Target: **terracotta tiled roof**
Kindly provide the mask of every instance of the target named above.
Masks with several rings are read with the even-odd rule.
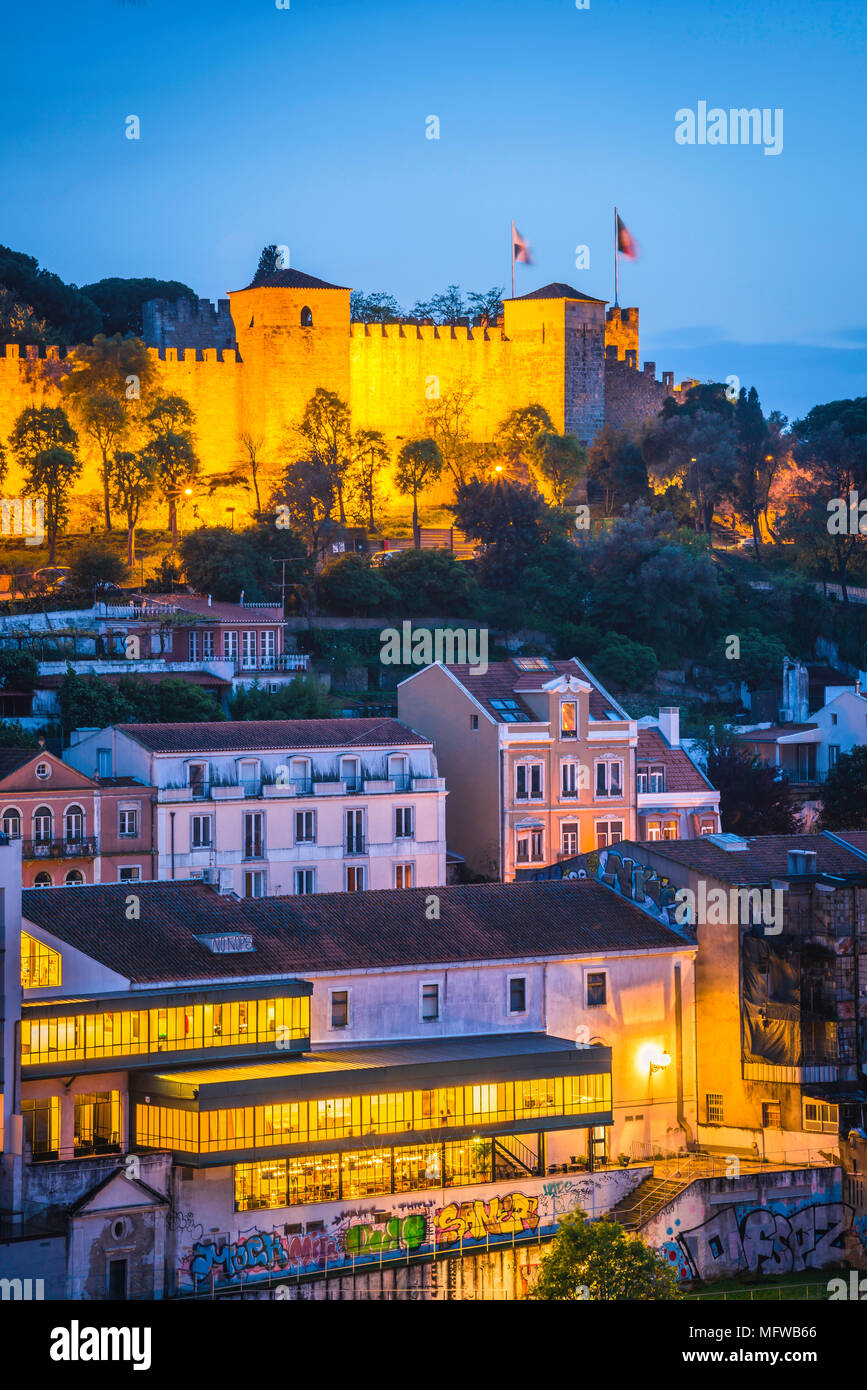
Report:
[[[328,719],[148,724],[118,724],[117,728],[153,752],[164,753],[252,751],[294,748],[304,749],[311,748],[430,746],[430,741],[395,719],[389,718],[334,719]]]
[[[604,304],[608,301],[592,297],[563,282],[552,282],[538,289],[516,297],[521,300],[536,299],[570,299],[588,302]]]
[[[338,286],[298,270],[290,269],[276,271],[253,282],[244,288],[273,287],[311,289],[346,289],[347,287]]]
[[[485,674],[473,674],[477,668],[468,665],[449,665],[448,670],[499,722],[501,714],[489,704],[491,699],[514,698],[518,704],[534,721],[538,718],[521,698],[520,692],[540,690],[558,675],[571,675],[592,685],[589,703],[591,720],[605,720],[608,709],[619,720],[625,720],[629,717],[607,693],[588,669],[575,658],[565,660],[551,660],[549,670],[524,671],[517,669],[511,661],[490,663]]]
[[[0,748],[0,780],[10,775],[41,755],[42,749],[24,749]]]
[[[817,853],[816,872],[820,874],[867,874],[867,864],[862,856],[828,836],[817,834],[773,835],[747,838],[747,848],[726,850],[707,836],[692,840],[641,842],[624,842],[622,847],[649,850],[656,856],[669,859],[687,868],[733,884],[765,884],[772,878],[786,879],[788,872],[788,850],[813,851]],[[578,856],[579,865],[585,857]]]
[[[564,956],[611,951],[642,951],[684,947],[681,937],[592,879],[581,882],[444,886],[435,889],[441,905],[438,921],[425,916],[430,889],[394,890],[239,900],[196,882],[144,882],[134,885],[140,901],[140,921],[127,921],[124,913],[129,884],[24,890],[23,917],[123,976],[142,983],[242,976],[301,975],[305,972],[472,960],[504,960],[529,955]],[[238,954],[213,954],[196,936],[234,931],[252,935],[255,951]]]
[[[772,726],[740,733],[736,736],[738,740],[751,743],[762,742],[773,742],[783,736],[815,730],[819,727],[816,723],[794,723]]]
[[[707,791],[712,785],[682,747],[671,749],[657,728],[638,727],[637,764],[648,762],[664,765],[665,771],[665,791],[673,792]]]
[[[267,607],[245,608],[241,604],[213,601],[209,604],[207,597],[180,594],[171,596],[170,601],[176,603],[178,610],[217,621],[229,621],[247,625],[283,623],[283,609],[278,605],[271,605]]]

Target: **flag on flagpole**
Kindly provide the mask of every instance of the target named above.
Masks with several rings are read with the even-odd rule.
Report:
[[[638,258],[638,247],[633,237],[623,222],[619,215],[617,215],[617,250],[628,259],[633,260]]]
[[[517,228],[513,225],[513,258],[516,263],[533,264],[529,245],[521,235]]]

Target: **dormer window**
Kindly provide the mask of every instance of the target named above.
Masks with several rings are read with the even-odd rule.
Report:
[[[560,708],[560,739],[578,739],[578,710],[577,701],[571,700],[561,701]]]
[[[411,779],[409,772],[409,761],[407,756],[402,754],[395,754],[388,757],[388,778],[394,781],[395,791],[405,791],[410,790]]]
[[[298,794],[309,794],[312,787],[312,767],[310,759],[301,757],[293,757],[290,761],[290,781]]]
[[[361,790],[362,781],[360,761],[357,757],[347,756],[340,759],[340,780],[345,782],[347,792],[357,792]]]
[[[663,765],[641,765],[637,770],[636,776],[637,790],[638,794],[655,793],[665,793],[665,769]]]

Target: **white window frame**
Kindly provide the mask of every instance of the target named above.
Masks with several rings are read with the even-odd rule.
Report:
[[[260,633],[260,665],[262,669],[274,669],[276,665],[276,634],[274,630],[266,629]]]
[[[213,817],[211,813],[193,813],[190,817],[190,850],[213,850],[214,846],[214,838]],[[199,821],[207,823],[209,827],[209,837],[207,843],[196,843],[194,832],[195,821]]]
[[[40,780],[46,780],[50,779],[52,770],[50,763],[39,761],[36,766],[35,771],[36,777]]]
[[[622,800],[624,796],[624,760],[619,757],[606,757],[595,759],[594,768],[593,795],[595,800]],[[615,795],[611,790],[612,783],[611,768],[615,766],[619,766],[620,772],[619,784],[621,789]],[[605,768],[604,791],[599,790],[599,767]]]
[[[235,630],[223,630],[223,659],[238,662],[238,632]]]
[[[191,661],[199,661],[199,632],[196,630],[191,630],[188,635],[188,659]]]
[[[442,1021],[442,996],[441,981],[437,979],[426,979],[418,982],[418,1017],[420,1023],[436,1023]],[[425,1017],[424,1012],[424,992],[426,988],[436,988],[437,1012],[434,1017]]]
[[[257,666],[257,629],[242,629],[241,634],[241,670],[254,670]]]
[[[267,858],[266,830],[265,815],[264,811],[245,811],[242,815],[242,842],[241,846],[242,854],[242,862],[259,862]],[[248,817],[253,819],[259,817],[260,831],[259,839],[260,849],[260,854],[246,854],[247,828]],[[255,834],[252,839],[255,843]]]
[[[559,833],[560,853],[566,855],[577,855],[580,851],[580,821],[576,819],[561,820],[559,827]],[[575,846],[574,850],[568,849],[564,843],[565,829],[566,825],[575,826]]]
[[[201,635],[202,639],[202,660],[210,660],[214,659],[214,633],[212,629],[207,629],[202,631]]]
[[[118,864],[118,882],[142,882],[141,865],[122,865]],[[135,876],[131,878],[121,879],[121,871],[133,873]]]
[[[401,861],[393,865],[393,887],[412,888],[417,886],[416,881],[416,868],[415,861]],[[411,882],[398,885],[397,880],[398,874],[398,870],[403,870],[405,877],[408,870]]]
[[[367,875],[367,865],[363,863],[345,864],[344,879],[344,891],[349,892],[363,892],[368,890]],[[361,874],[361,882],[360,886],[356,885],[353,889],[349,887],[349,880],[350,872],[356,875]]]
[[[351,989],[347,986],[344,987],[330,987],[328,991],[328,1001],[327,1032],[343,1033],[352,1026],[352,1010]],[[333,998],[335,994],[346,994],[346,1023],[342,1025],[333,1023]]]
[[[263,898],[267,896],[267,878],[265,869],[245,869],[243,886],[244,888],[243,898]],[[246,893],[247,884],[247,880],[256,877],[262,888],[262,893]]]
[[[394,837],[396,841],[398,839],[415,840],[415,806],[394,807]],[[410,830],[408,834],[406,832],[406,821],[407,815],[409,818]],[[403,829],[398,831],[398,819],[399,815],[401,818]]]
[[[614,819],[607,817],[605,819],[599,818],[594,821],[594,838],[597,842],[595,848],[600,848],[611,847],[612,844],[621,843],[625,837],[625,820],[622,815]],[[610,837],[611,832],[609,827],[614,824],[619,824],[621,829],[620,841],[612,841]],[[599,846],[598,843],[599,832],[601,826],[605,826],[606,840],[606,846]]]
[[[529,982],[527,974],[508,974],[506,981],[506,1016],[511,1017],[525,1017],[529,1011]],[[524,1008],[519,1010],[512,1010],[511,1005],[511,987],[513,982],[519,980],[524,982]]]
[[[315,809],[305,809],[301,810],[296,810],[294,814],[294,842],[296,845],[305,844],[315,844],[317,841],[317,814]],[[312,835],[299,837],[298,832],[298,822],[299,818],[308,818],[309,816],[312,829]]]
[[[609,1009],[611,1000],[610,985],[610,972],[606,967],[598,966],[588,966],[583,968],[582,977],[582,992],[584,1009],[601,1010]],[[603,975],[605,979],[605,1004],[590,1004],[589,999],[589,979],[590,975]]]
[[[0,819],[0,827],[7,838],[13,840],[22,838],[22,830],[23,818],[20,810],[15,805],[11,805],[5,808]],[[18,829],[17,834],[10,834],[6,827],[6,817],[11,816],[17,817],[18,825]]]
[[[544,761],[538,758],[522,758],[514,763],[514,798],[516,802],[539,803],[543,802],[545,798],[545,790]],[[535,767],[539,769],[539,795],[532,795],[532,771]],[[524,771],[527,790],[527,795],[522,798],[519,794],[519,775],[520,770]]]
[[[561,741],[572,741],[578,739],[579,712],[578,699],[561,699],[559,709],[559,737]],[[574,732],[568,732],[564,731],[564,721],[563,712],[565,707],[570,705],[573,707],[575,712],[575,725]]]
[[[581,792],[581,761],[573,758],[563,758],[560,764],[560,800],[579,801]],[[570,790],[566,787],[566,776],[567,770],[571,771],[574,788]]]
[[[136,806],[119,806],[118,811],[118,834],[120,838],[138,838],[140,834],[139,823],[140,807]],[[123,829],[124,817],[133,816],[134,829],[132,831]]]

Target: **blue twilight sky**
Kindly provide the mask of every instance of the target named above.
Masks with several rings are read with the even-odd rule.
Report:
[[[353,288],[391,290],[405,307],[454,281],[471,290],[509,284],[508,231],[511,217],[533,246],[535,265],[518,268],[518,293],[557,279],[613,301],[612,208],[616,201],[641,250],[641,260],[621,265],[620,302],[641,307],[641,356],[680,376],[736,376],[759,387],[764,406],[795,416],[819,401],[867,393],[867,307],[865,303],[863,106],[867,4],[834,0],[594,0],[582,11],[570,0],[296,0],[285,10],[269,0],[46,0],[5,10],[0,51],[3,99],[0,169],[5,193],[0,240],[79,285],[108,275],[176,277],[211,299],[249,283],[263,243],[288,244],[292,265]],[[783,108],[783,151],[771,157],[758,146],[681,146],[674,141],[675,111],[703,101],[712,107]],[[575,269],[575,247],[590,246],[590,270]],[[128,115],[141,119],[141,140],[124,138]],[[424,138],[429,115],[440,118],[440,139]]]

